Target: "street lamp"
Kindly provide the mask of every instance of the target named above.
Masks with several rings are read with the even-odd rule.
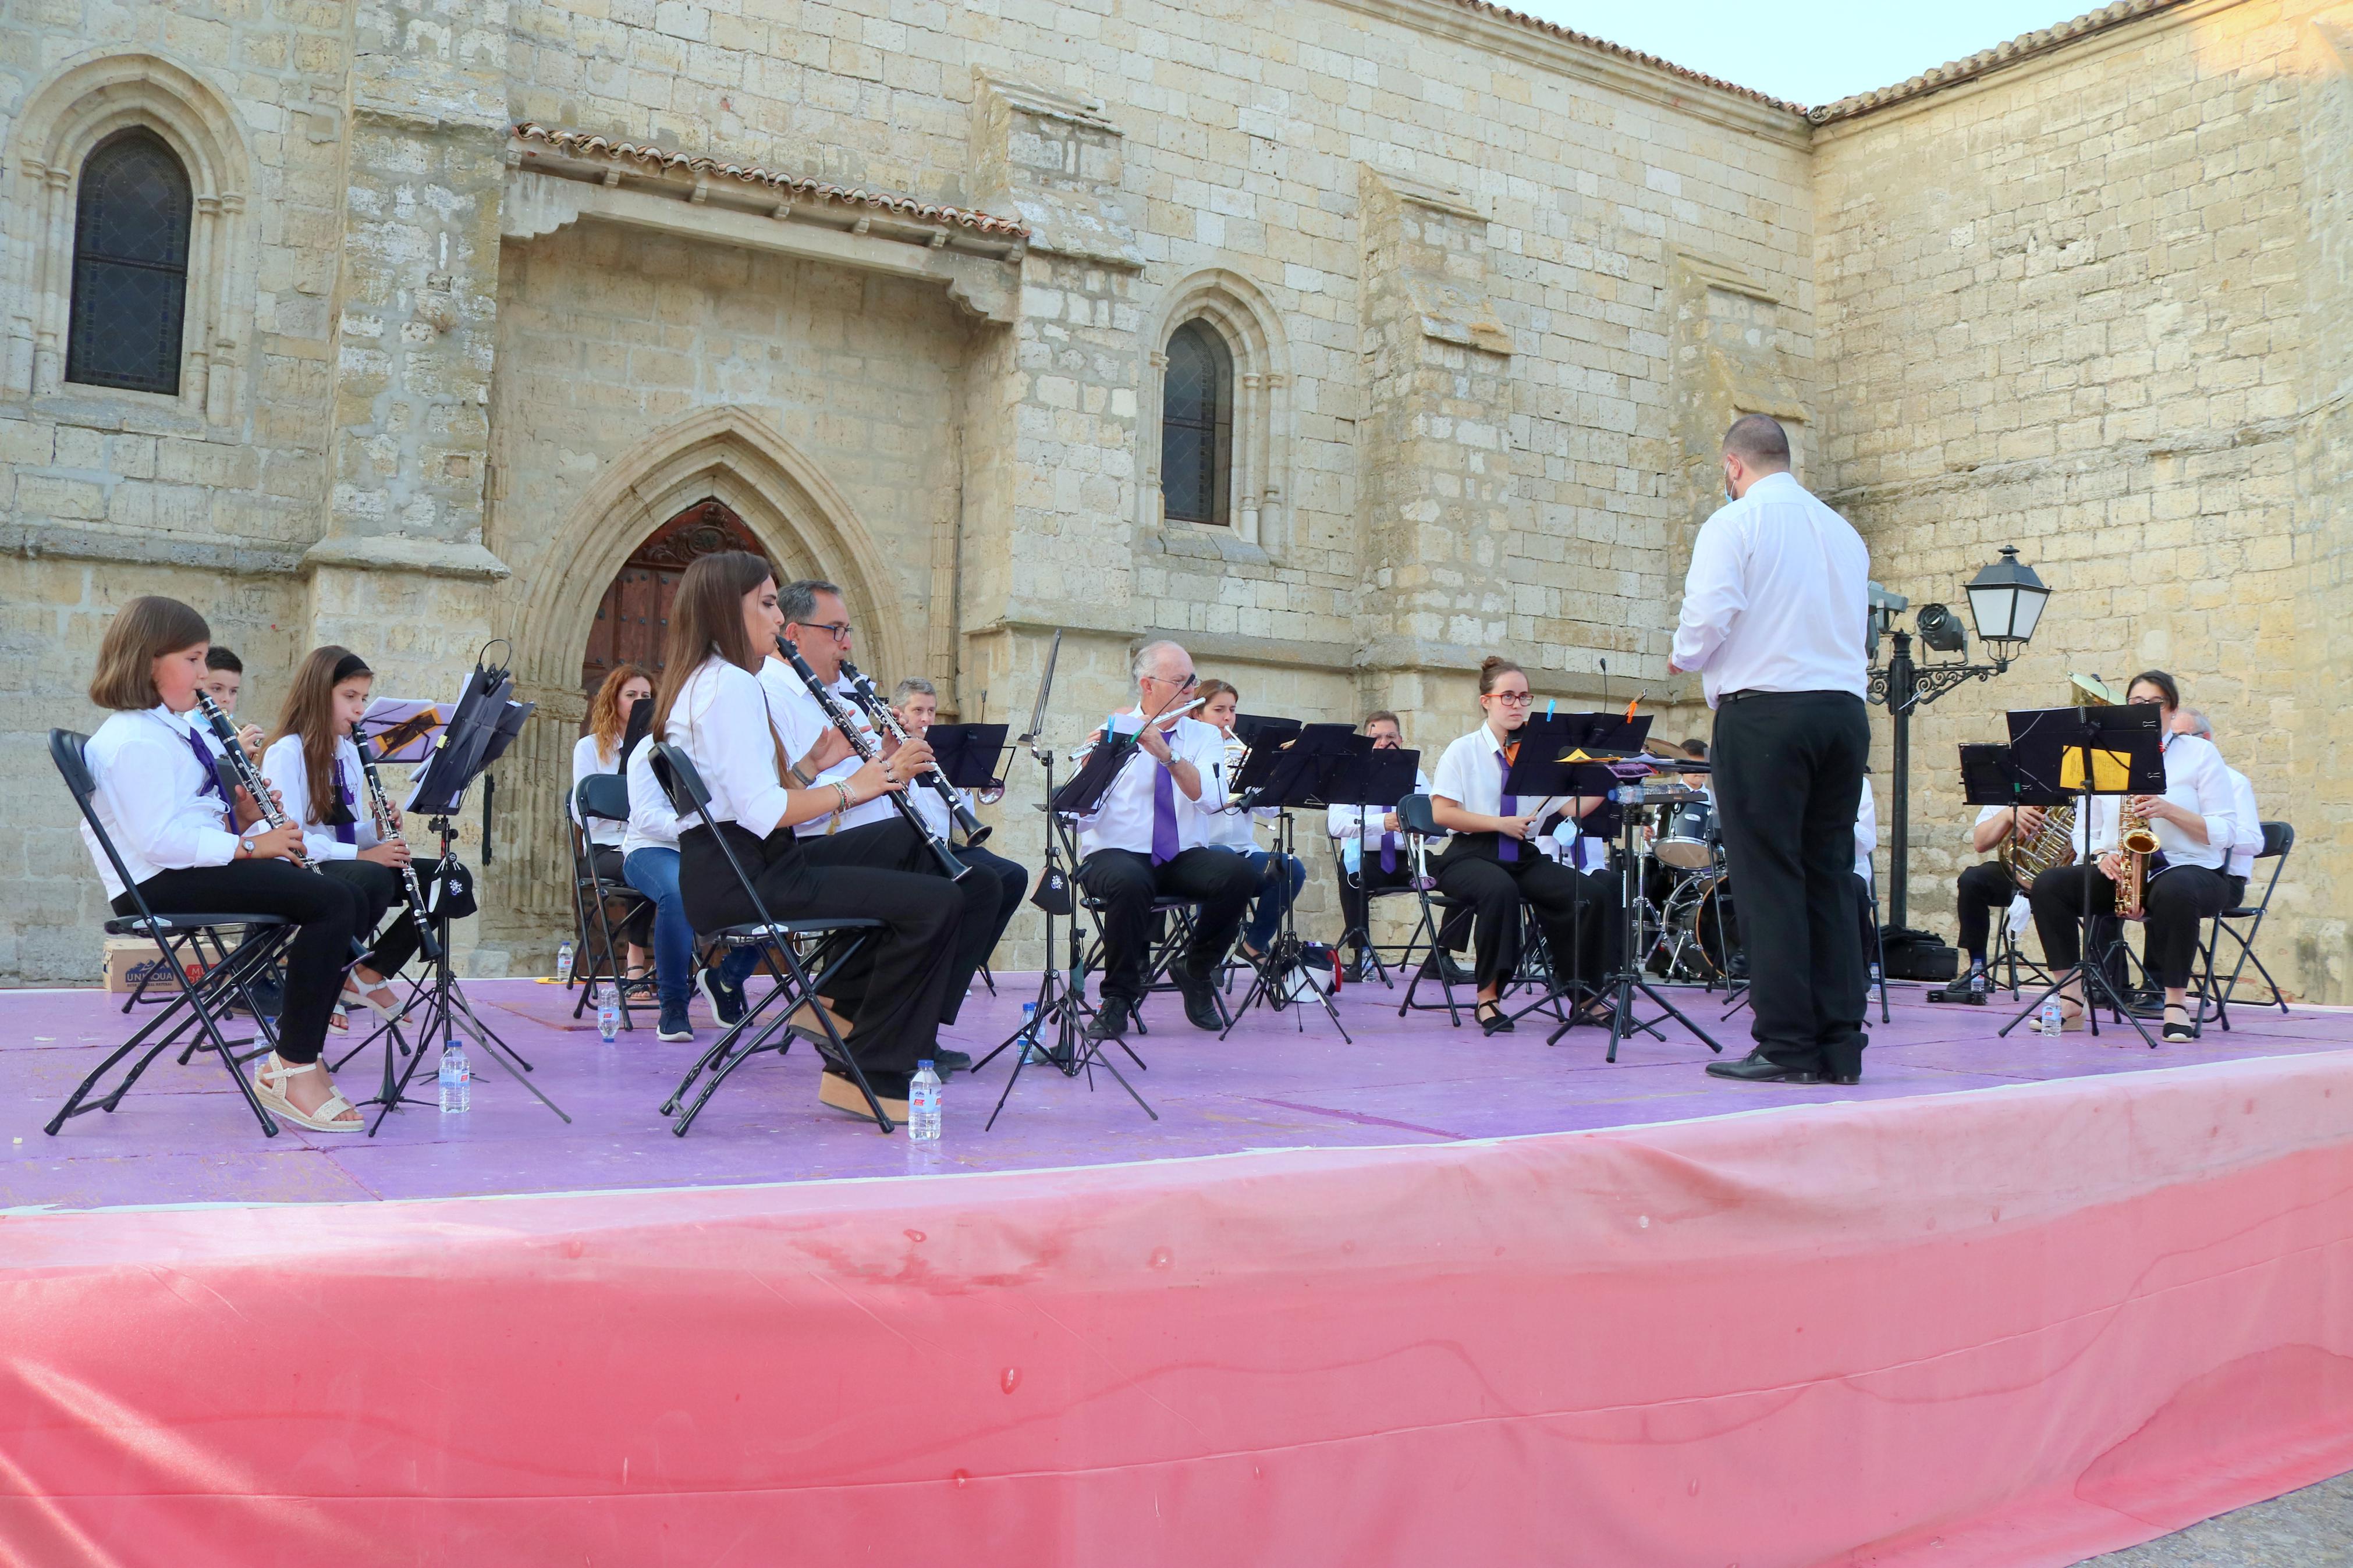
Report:
[[[1874,665],[1870,673],[1870,701],[1885,706],[1891,716],[1893,790],[1888,919],[1894,927],[1905,924],[1907,883],[1909,728],[1911,710],[1972,679],[1989,679],[2023,654],[2051,592],[2031,567],[2018,562],[2016,547],[2003,546],[1998,561],[1981,569],[1965,587],[1973,624],[1994,661],[1987,665],[1967,663],[1967,634],[1945,604],[1924,605],[1916,615],[1917,633],[1928,651],[1960,655],[1957,660],[1918,664],[1911,657],[1912,634],[1895,626],[1895,617],[1908,608],[1908,600],[1872,584],[1871,618],[1874,660],[1881,634],[1892,634],[1894,650],[1884,668]]]

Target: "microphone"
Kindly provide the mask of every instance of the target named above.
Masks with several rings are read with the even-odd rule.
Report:
[[[1602,687],[1602,703],[1605,710],[1609,707],[1609,696],[1608,692],[1609,678],[1607,659],[1603,658],[1599,661]]]

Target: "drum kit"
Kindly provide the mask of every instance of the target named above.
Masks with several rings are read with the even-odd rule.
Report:
[[[1656,813],[1653,821],[1636,837],[1644,861],[1638,880],[1644,895],[1641,919],[1644,970],[1666,980],[1714,985],[1732,980],[1734,904],[1715,805],[1695,787],[1683,798],[1638,809]],[[1694,774],[1706,773],[1707,763],[1693,761],[1680,770]]]

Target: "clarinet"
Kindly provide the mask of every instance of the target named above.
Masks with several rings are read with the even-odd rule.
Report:
[[[195,694],[199,710],[224,750],[224,758],[239,786],[245,789],[256,804],[263,821],[272,829],[292,826],[278,804],[257,764],[246,755],[233,722],[205,692],[199,691]],[[316,872],[322,869],[308,858],[298,833],[292,858],[298,865]]]
[[[967,798],[935,766],[926,770],[917,780],[934,791],[948,808],[955,826],[965,834],[967,846],[983,843],[992,829],[977,818]],[[850,681],[858,700],[877,725],[902,746],[911,739],[891,708],[881,698],[871,680],[847,659],[840,666],[842,675]]]
[[[870,731],[860,725],[839,699],[814,672],[791,639],[779,633],[775,640],[779,651],[834,726],[849,741],[855,753],[867,762],[879,761],[880,744]],[[954,881],[968,874],[970,868],[958,859],[945,839],[934,833],[926,821],[898,791],[886,795],[902,817],[930,847],[944,874]]]
[[[361,764],[374,825],[380,841],[400,840],[401,837],[393,826],[392,811],[378,773],[372,748],[364,739],[354,736],[354,744]],[[419,938],[419,951],[427,962],[438,961],[441,950],[427,916],[424,896],[413,865],[406,863],[399,868],[409,914]]]

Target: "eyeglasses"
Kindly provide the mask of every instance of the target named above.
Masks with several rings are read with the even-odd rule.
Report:
[[[794,623],[807,628],[828,633],[838,641],[849,641],[853,627],[850,622],[839,623]]]
[[[1198,683],[1198,673],[1189,673],[1180,681],[1152,675],[1145,675],[1140,679],[1156,683],[1176,686],[1180,690],[1191,689]]]
[[[1531,704],[1533,700],[1533,692],[1496,692],[1488,694],[1496,700],[1515,706]]]

